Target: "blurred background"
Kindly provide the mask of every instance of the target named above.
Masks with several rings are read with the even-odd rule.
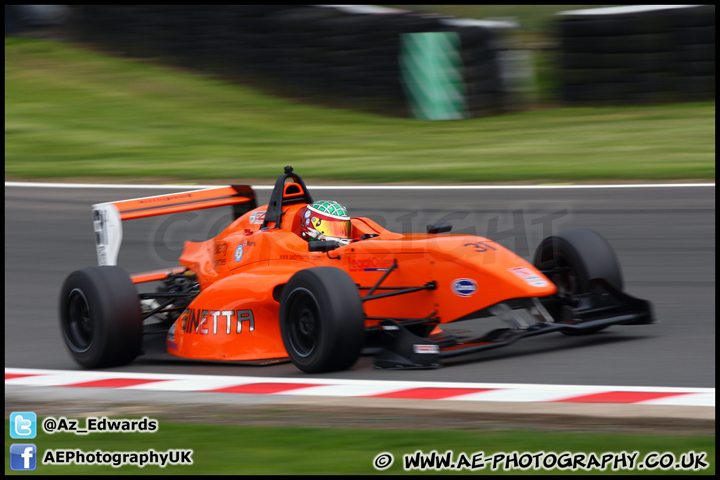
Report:
[[[229,173],[247,178],[274,178],[280,165],[293,161],[308,178],[359,181],[514,181],[652,178],[714,178],[715,6],[443,6],[185,5],[93,5],[51,6],[5,6],[6,64],[6,178],[159,176],[180,179],[223,178]],[[674,144],[660,132],[682,133],[683,144]],[[468,122],[433,123],[440,120],[464,120]]]

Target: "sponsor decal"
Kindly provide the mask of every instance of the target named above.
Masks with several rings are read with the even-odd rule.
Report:
[[[251,224],[261,224],[264,222],[265,218],[266,211],[257,211],[259,212],[254,212],[251,214],[250,221]]]
[[[215,247],[215,255],[225,255],[227,248],[227,243],[223,242],[216,242]]]
[[[452,285],[452,290],[456,295],[464,297],[469,297],[477,291],[477,284],[474,280],[465,278],[461,278],[454,281]]]
[[[227,264],[225,259],[227,248],[227,243],[223,242],[218,242],[215,244],[214,257],[214,264],[216,268],[219,266]]]
[[[419,354],[439,354],[439,346],[431,344],[414,344],[413,349],[414,353]]]
[[[185,310],[182,315],[182,328],[183,332],[207,335],[211,333],[214,335],[218,335],[218,325],[222,326],[224,321],[225,328],[224,333],[229,336],[233,332],[239,334],[245,331],[251,332],[255,330],[253,310],[221,310],[197,309],[191,308]]]
[[[385,259],[380,259],[376,257],[369,257],[371,258],[351,259],[349,263],[349,268],[351,272],[368,271],[386,271],[393,266],[393,260],[389,258]]]
[[[140,199],[137,201],[141,204],[144,204],[162,202],[167,202],[179,200],[184,200],[188,199],[193,198],[193,193],[184,193],[182,194],[172,195],[157,197],[152,197],[144,199]]]
[[[278,257],[282,260],[297,260],[317,262],[322,258],[322,255],[300,254],[291,254],[289,255],[281,255]]]
[[[242,258],[243,254],[243,247],[242,245],[238,245],[235,252],[235,261],[239,263]]]
[[[530,269],[526,267],[515,267],[513,268],[507,269],[523,280],[528,284],[535,287],[544,287],[549,285],[548,281],[543,278],[534,272]]]

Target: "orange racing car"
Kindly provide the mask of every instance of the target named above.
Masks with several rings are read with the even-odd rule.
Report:
[[[60,320],[63,339],[72,357],[85,369],[127,365],[143,352],[143,336],[163,335],[165,352],[178,357],[200,360],[269,363],[291,360],[303,372],[316,373],[349,369],[363,352],[375,354],[376,368],[432,368],[441,366],[441,359],[508,345],[524,337],[554,332],[572,335],[596,332],[614,324],[648,324],[654,322],[650,303],[624,293],[621,270],[613,250],[604,238],[590,229],[574,229],[543,239],[531,264],[489,238],[452,234],[450,224],[428,225],[426,233],[396,234],[367,218],[352,217],[335,201],[314,201],[302,178],[287,166],[276,182],[268,205],[257,207],[254,192],[250,186],[222,187],[93,205],[93,219],[99,265],[71,272],[63,284],[60,299]],[[203,242],[186,242],[177,268],[128,275],[116,264],[122,237],[122,222],[131,219],[232,205],[236,219],[216,237]],[[442,329],[447,323],[493,316],[508,325],[476,336],[462,336]],[[153,293],[138,293],[137,284],[157,281],[159,285]]]

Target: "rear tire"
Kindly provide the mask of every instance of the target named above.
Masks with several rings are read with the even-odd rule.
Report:
[[[139,355],[142,343],[142,313],[137,290],[129,277],[121,268],[114,266],[100,266],[81,269],[70,274],[63,284],[60,299],[60,315],[61,331],[65,344],[74,360],[85,368],[99,368],[125,365],[131,362]]]
[[[352,366],[358,358],[364,345],[364,316],[361,299],[357,287],[349,275],[342,270],[332,267],[316,267],[297,272],[284,287],[280,307],[280,323],[282,339],[286,350],[292,362],[301,370],[307,373],[319,373],[343,370]]]
[[[536,250],[533,263],[535,267],[542,271],[561,269],[566,271],[547,275],[557,287],[559,295],[567,296],[572,300],[576,295],[591,292],[592,288],[591,279],[601,278],[606,280],[620,290],[624,287],[623,277],[617,257],[607,240],[595,231],[587,229],[574,229],[544,239]],[[599,332],[608,326],[584,330],[560,330],[567,335],[582,335]]]

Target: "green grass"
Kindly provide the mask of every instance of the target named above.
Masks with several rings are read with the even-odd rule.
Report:
[[[40,40],[5,39],[5,180],[31,179],[93,178],[114,181],[151,177],[168,181],[200,182],[212,179],[230,182],[276,178],[289,163],[307,180],[366,182],[528,182],[641,179],[712,179],[715,174],[715,102],[636,107],[543,109],[461,121],[432,122],[389,117],[341,109],[328,109],[263,94],[246,87],[201,74],[102,54],[72,46]]]
[[[559,455],[565,452],[595,454],[599,457],[608,452],[639,452],[638,462],[651,452],[672,452],[677,460],[686,452],[706,452],[705,462],[709,464],[708,468],[697,472],[674,470],[631,471],[593,470],[587,473],[624,474],[631,473],[670,474],[687,473],[715,474],[715,436],[687,437],[577,432],[555,433],[510,431],[436,430],[421,431],[381,430],[354,428],[267,427],[230,425],[203,425],[176,423],[159,420],[159,431],[152,433],[109,433],[82,435],[63,433],[49,435],[40,431],[35,439],[27,441],[12,440],[6,432],[6,454],[5,473],[13,473],[9,467],[9,449],[11,443],[35,443],[42,459],[48,449],[78,449],[88,452],[142,452],[151,449],[161,453],[171,449],[192,449],[193,466],[146,466],[141,469],[134,466],[115,467],[96,465],[53,466],[38,464],[35,474],[217,474],[377,474],[371,463],[377,454],[388,452],[394,456],[394,464],[383,473],[403,474],[403,455],[419,451],[429,454],[434,450],[442,454],[452,449],[454,461],[462,452],[470,459],[475,452],[483,451],[485,459],[496,452],[518,452],[518,456],[524,453],[553,452]],[[489,463],[485,469],[474,472],[465,469],[462,473],[552,473],[546,470],[518,470],[493,472]],[[427,473],[455,473],[451,471],[436,472],[429,469]],[[571,470],[551,472],[573,474]],[[7,433],[10,420],[5,419]],[[580,469],[574,473],[586,473]],[[16,472],[25,475],[29,472]]]

